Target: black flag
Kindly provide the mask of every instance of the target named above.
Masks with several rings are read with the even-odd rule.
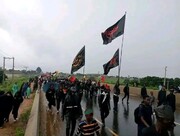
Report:
[[[72,64],[71,73],[72,75],[73,73],[73,72],[77,71],[79,69],[83,66],[85,65],[85,45],[78,53],[74,59]]]
[[[114,39],[119,36],[123,34],[124,32],[125,21],[126,15],[124,15],[120,20],[113,25],[107,29],[106,28],[105,32],[101,33],[102,38],[103,40],[103,44],[108,44],[109,43]]]
[[[107,75],[109,73],[110,69],[111,69],[119,65],[119,48],[115,53],[111,60],[107,62],[107,63],[103,65],[104,71],[104,75]]]

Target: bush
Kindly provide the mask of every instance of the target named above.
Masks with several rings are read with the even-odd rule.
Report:
[[[30,107],[26,112],[21,115],[21,118],[23,122],[27,123],[30,115],[31,109]]]
[[[15,132],[15,136],[24,136],[25,132],[23,128],[19,127],[17,128],[16,128]]]

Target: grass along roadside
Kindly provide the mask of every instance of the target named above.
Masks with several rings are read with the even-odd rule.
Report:
[[[19,123],[23,125],[22,127],[21,125],[16,128],[15,131],[15,136],[24,136],[26,128],[25,126],[26,126],[30,115],[32,104],[31,107],[28,108],[25,112],[21,114],[19,122],[20,121],[22,123]]]
[[[0,84],[0,90],[3,91],[7,92],[8,91],[12,91],[12,87],[15,82],[17,82],[17,84],[20,90],[20,88],[23,82],[25,82],[29,81],[29,77],[24,76],[22,77],[18,77],[14,78],[14,80],[9,79],[7,80],[2,84]]]

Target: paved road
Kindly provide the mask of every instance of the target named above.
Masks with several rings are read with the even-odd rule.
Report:
[[[114,113],[112,109],[110,112],[110,113],[106,120],[106,127],[101,129],[101,132],[102,136],[136,136],[137,134],[137,126],[134,121],[134,109],[138,106],[141,101],[140,98],[130,96],[129,104],[127,105],[126,101],[124,101],[124,104],[121,102],[122,96],[120,96],[120,100],[119,105],[118,104],[119,109],[118,113]],[[62,122],[61,117],[60,119],[60,114],[55,114],[56,110],[54,110],[54,114],[52,116],[49,112],[47,116],[51,116],[50,118],[51,122],[55,122],[53,123],[54,129],[53,131],[55,131],[55,129],[57,133],[52,135],[57,136],[65,136],[65,122]],[[97,121],[99,122],[100,126],[102,125],[100,117],[99,106],[98,108],[98,103],[97,101],[93,101],[94,116]],[[180,110],[177,110],[175,114],[175,118],[177,123],[177,125],[175,128],[175,135],[178,136],[180,135]],[[87,104],[87,100],[83,97],[81,104],[82,104],[83,109],[85,109]],[[113,109],[113,102],[111,98],[111,108]],[[111,97],[112,99],[112,95],[111,93]],[[90,103],[89,99],[88,102],[89,103]]]
[[[120,101],[118,105],[119,110],[118,113],[114,113],[113,110],[111,110],[109,115],[106,120],[106,126],[104,132],[102,131],[104,134],[104,135],[111,136],[136,136],[137,132],[137,126],[134,121],[134,109],[140,104],[141,100],[140,98],[134,97],[130,97],[129,104],[126,103],[125,99],[123,104],[121,100],[122,98],[122,96],[120,96]],[[179,110],[175,112],[175,117],[177,125],[175,128],[175,132],[176,136],[180,135],[180,110]],[[98,104],[97,102],[93,102],[94,114],[94,116],[99,122],[101,124],[100,114]],[[84,98],[82,102],[82,107],[85,108],[86,106],[86,99]],[[113,109],[113,102],[111,98],[111,109]],[[111,93],[111,97],[112,99],[112,95]]]

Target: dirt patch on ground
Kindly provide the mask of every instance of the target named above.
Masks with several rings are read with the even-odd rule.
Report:
[[[20,106],[18,114],[19,112],[18,118],[20,119],[16,122],[15,123],[12,115],[13,114],[10,114],[9,121],[7,124],[6,122],[1,130],[0,128],[0,135],[3,136],[14,136],[18,133],[21,134],[19,133],[23,133],[23,131],[25,131],[27,123],[28,122],[23,120],[25,119],[22,118],[23,113],[26,113],[32,106],[34,95],[30,95],[32,96],[28,99],[24,99],[23,103]]]
[[[62,121],[60,117],[60,113],[58,114],[55,112],[57,111],[55,107],[52,107],[52,111],[51,112],[47,111],[47,101],[45,95],[45,94],[41,89],[40,94],[40,136],[61,136],[61,135],[63,131],[60,129],[62,129],[61,125],[62,127]]]

